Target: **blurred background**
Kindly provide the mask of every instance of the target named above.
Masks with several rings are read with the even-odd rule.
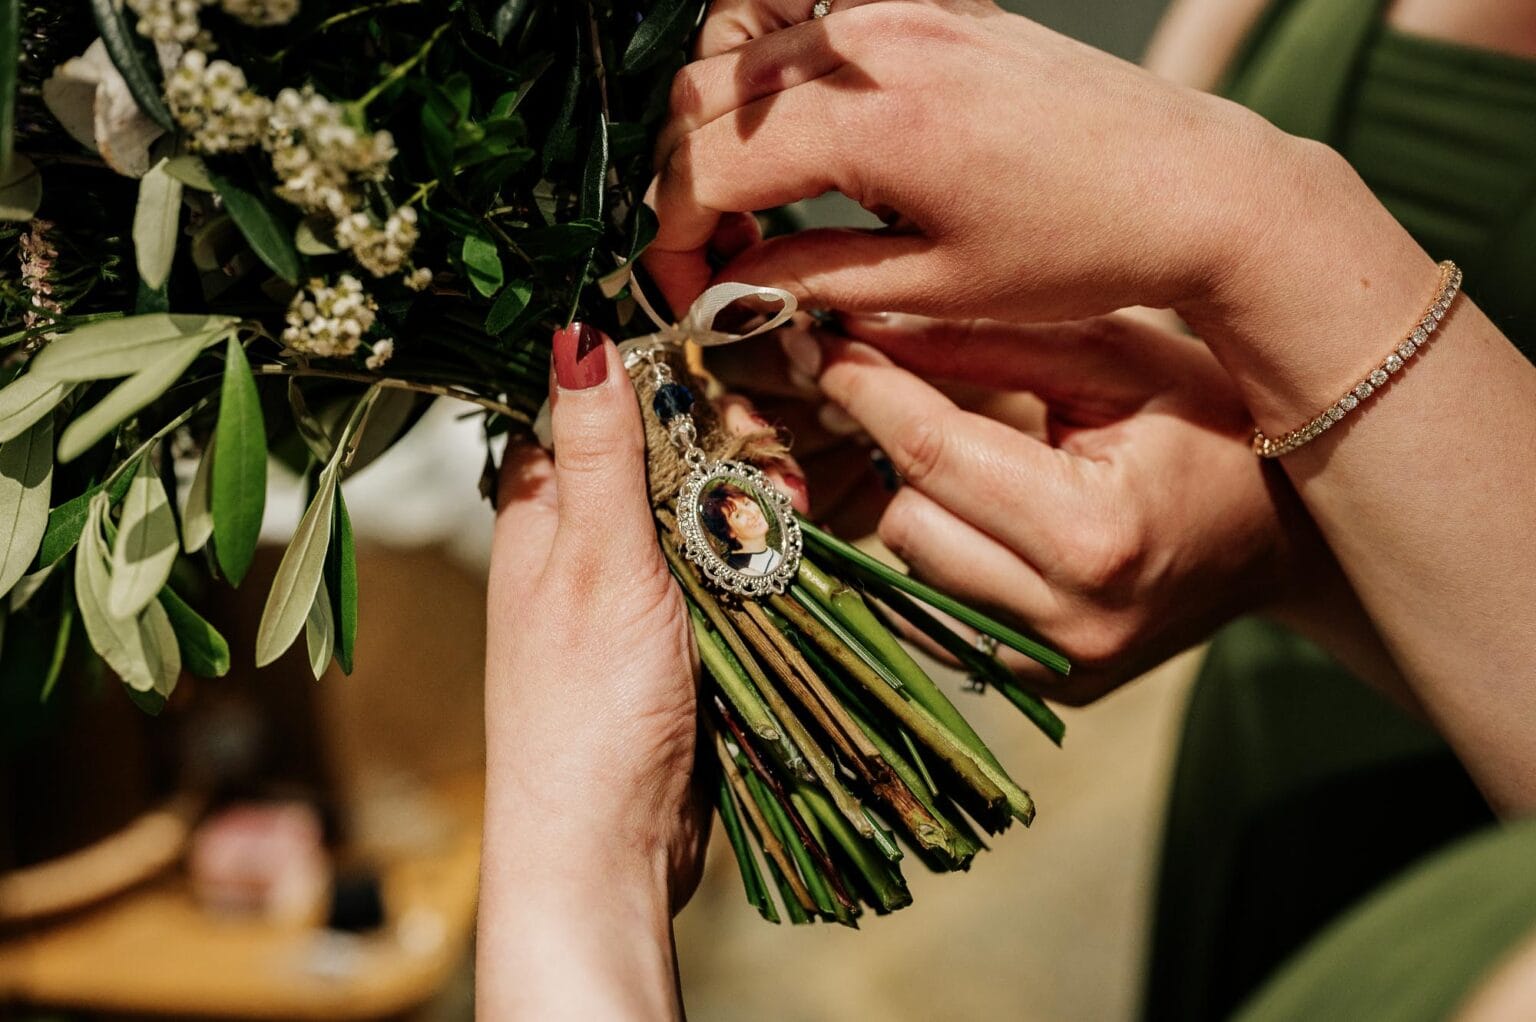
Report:
[[[347,485],[348,500],[360,538],[361,623],[354,675],[311,680],[301,651],[259,675],[240,664],[220,681],[184,680],[171,713],[143,716],[108,678],[71,678],[41,707],[23,669],[0,681],[0,1018],[472,1018],[471,963],[482,763],[480,706],[484,570],[491,515],[478,497],[478,427],[443,402],[391,454]],[[678,922],[679,955],[690,1017],[705,1020],[869,1018],[1115,1020],[1136,1018],[1158,842],[1174,745],[1195,660],[1190,653],[1088,710],[1069,711],[1066,748],[1055,750],[1001,698],[961,692],[961,679],[942,673],[952,696],[1041,806],[1035,827],[1004,834],[966,875],[935,876],[909,869],[915,907],[850,929],[765,925],[745,902],[727,842],[714,840],[703,887]],[[1020,0],[1006,5],[1071,35],[1135,60],[1141,54],[1164,0]],[[267,580],[304,503],[295,483],[275,482],[265,525],[273,544],[245,587],[208,615],[238,649],[249,649]]]

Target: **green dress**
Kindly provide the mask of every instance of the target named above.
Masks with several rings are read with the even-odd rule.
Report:
[[[1144,1016],[1193,1022],[1226,1017],[1289,956],[1336,916],[1403,867],[1493,819],[1448,748],[1434,733],[1355,680],[1317,647],[1270,623],[1245,619],[1218,635],[1194,688],[1175,771],[1163,851]],[[1409,36],[1382,24],[1383,0],[1279,0],[1260,21],[1234,65],[1223,91],[1289,132],[1328,142],[1344,155],[1380,199],[1434,259],[1455,259],[1465,270],[1467,292],[1529,357],[1536,358],[1536,102],[1536,62]]]

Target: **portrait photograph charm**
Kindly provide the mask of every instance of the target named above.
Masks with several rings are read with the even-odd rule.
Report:
[[[759,596],[783,592],[795,577],[801,553],[802,539],[790,500],[765,474],[747,463],[722,460],[691,472],[678,497],[677,517],[685,542],[683,553],[715,586],[745,596]]]

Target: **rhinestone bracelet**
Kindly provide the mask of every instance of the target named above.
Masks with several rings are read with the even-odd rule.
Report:
[[[1255,429],[1252,445],[1254,452],[1262,458],[1277,458],[1297,450],[1320,436],[1389,382],[1390,377],[1404,368],[1410,358],[1427,345],[1459,291],[1463,272],[1452,262],[1448,260],[1439,263],[1440,279],[1435,298],[1410,333],[1383,362],[1329,408],[1304,425],[1277,437],[1269,436]]]

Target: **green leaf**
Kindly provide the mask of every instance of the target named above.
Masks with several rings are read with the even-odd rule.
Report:
[[[486,316],[485,329],[489,334],[498,334],[507,329],[528,304],[532,294],[532,285],[527,281],[520,280],[508,283],[497,297]],[[0,399],[3,399],[4,392],[0,390]]]
[[[628,74],[644,70],[667,56],[681,51],[687,38],[697,23],[702,6],[700,0],[659,0],[637,28],[623,55],[621,71]]]
[[[330,237],[329,228],[323,226],[321,218],[313,215],[301,220],[295,230],[294,240],[297,251],[306,255],[317,256],[337,254],[341,250],[333,244],[334,239]],[[322,229],[326,235],[325,239],[321,237]]]
[[[326,574],[326,588],[330,595],[335,628],[334,655],[343,672],[351,675],[356,636],[358,601],[358,586],[355,545],[350,519],[342,493],[338,487],[333,528],[333,541],[327,555]]]
[[[13,153],[9,168],[0,175],[0,220],[19,221],[30,220],[35,214],[42,200],[42,177],[29,158],[20,153]]]
[[[580,98],[583,76],[582,41],[580,29],[576,28],[573,34],[573,44],[566,59],[566,76],[563,86],[561,104],[543,148],[543,167],[546,173],[555,165],[569,162],[574,157],[577,140],[576,113]]]
[[[33,375],[29,373],[15,379],[0,389],[0,443],[12,439],[25,431],[54,408],[70,390],[70,384]]]
[[[201,339],[203,345],[210,344],[239,321],[233,317],[214,315],[179,315],[153,313],[144,315],[100,320],[75,329],[55,339],[33,359],[28,373],[42,380],[76,382],[125,376],[135,373],[157,362],[169,352],[194,339]]]
[[[206,165],[201,157],[188,153],[183,153],[168,158],[164,164],[165,173],[184,185],[205,192],[215,192],[215,188]]]
[[[498,249],[494,241],[482,236],[471,234],[464,238],[461,249],[461,256],[471,282],[478,292],[487,297],[495,293],[503,282],[503,269]]]
[[[76,613],[76,603],[72,591],[66,586],[61,594],[60,609],[51,659],[40,689],[39,699],[44,702],[49,698],[61,674],[66,659],[73,630]]]
[[[149,71],[137,46],[133,32],[129,29],[119,6],[112,0],[90,0],[92,12],[108,54],[122,76],[134,100],[143,112],[168,132],[176,132],[176,125],[163,101],[161,88]]]
[[[0,0],[0,178],[4,176],[10,165],[14,148],[15,100],[20,51],[20,0]]]
[[[522,22],[533,0],[506,0],[498,8],[492,18],[492,33],[498,45],[504,44],[507,38]]]
[[[278,276],[290,284],[298,284],[301,264],[291,228],[284,225],[262,197],[218,173],[209,173],[228,213],[258,257]]]
[[[51,564],[21,578],[10,591],[9,609],[13,612],[24,608],[49,579],[57,567],[57,563]]]
[[[107,495],[98,493],[92,500],[76,557],[75,575],[76,597],[87,635],[94,649],[132,690],[143,693],[152,691],[168,697],[180,672],[180,654],[166,613],[158,602],[153,602],[135,618],[115,618],[107,612],[105,602],[112,582],[101,533],[108,504]]]
[[[211,493],[215,547],[219,565],[232,584],[238,586],[247,573],[258,541],[265,507],[267,459],[266,433],[259,395],[245,353],[235,337],[230,337],[226,346],[226,360],[217,426],[218,454],[213,463]]]
[[[165,610],[176,637],[181,657],[187,669],[197,676],[211,678],[225,676],[231,665],[230,650],[224,637],[169,587],[164,587],[158,595],[159,603]]]
[[[210,480],[214,456],[216,432],[210,435],[188,491],[182,513],[182,540],[184,552],[191,554],[203,548],[213,533]]]
[[[161,160],[140,179],[132,232],[138,270],[142,283],[150,289],[159,289],[165,284],[176,252],[182,200],[182,183],[167,172],[165,160]]]
[[[322,580],[326,552],[329,545],[340,460],[339,452],[321,473],[316,493],[300,522],[279,566],[259,624],[256,645],[256,663],[258,667],[266,666],[284,653],[305,626]]]
[[[528,231],[519,237],[519,245],[531,258],[547,261],[568,260],[584,254],[600,240],[603,228],[600,221],[580,219]]]
[[[47,528],[42,541],[39,559],[44,566],[52,566],[73,548],[81,537],[83,529],[88,519],[92,501],[103,488],[97,484],[49,512]],[[131,474],[125,470],[114,483],[109,495],[109,506],[121,501],[131,481]]]
[[[335,631],[331,600],[325,581],[322,576],[305,622],[306,645],[312,673],[317,680],[322,677],[332,658],[334,647]]]
[[[217,338],[218,334],[193,336],[166,350],[159,361],[136,373],[117,386],[92,408],[75,418],[65,430],[59,444],[57,457],[59,462],[68,462],[88,450],[118,424],[163,394],[196,359],[206,345]]]
[[[9,592],[25,574],[40,546],[47,526],[53,464],[53,423],[51,417],[44,417],[26,432],[0,445],[0,593]]]
[[[593,130],[583,174],[580,210],[582,218],[600,221],[603,214],[609,158],[607,123],[606,117],[599,111]]]
[[[168,580],[179,546],[176,524],[168,496],[148,456],[140,460],[123,503],[122,513],[111,557],[111,585],[107,593],[106,609],[114,618],[129,618],[138,615],[155,597]]]

